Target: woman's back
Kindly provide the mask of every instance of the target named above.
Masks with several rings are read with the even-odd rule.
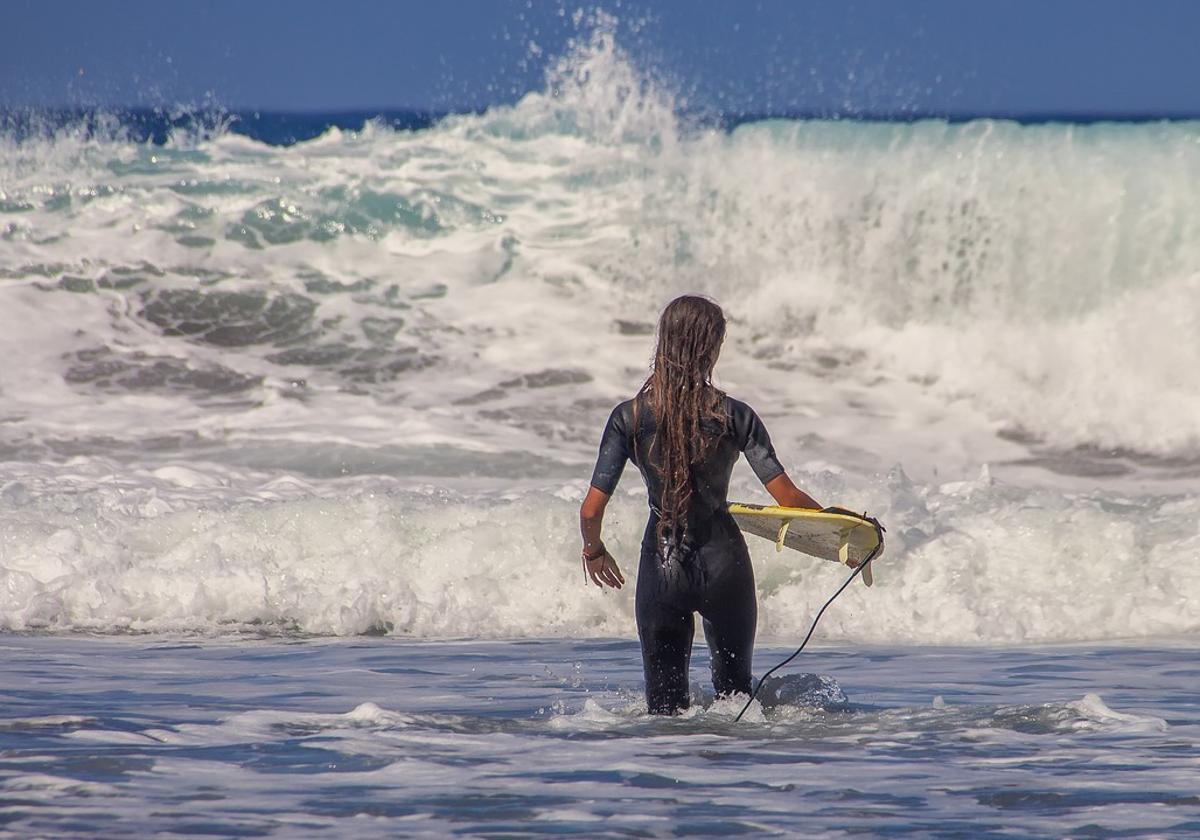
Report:
[[[785,471],[777,458],[765,428],[754,411],[744,402],[724,396],[724,426],[712,420],[701,420],[701,431],[716,439],[704,458],[690,466],[691,494],[688,507],[688,525],[692,526],[726,510],[730,476],[739,454],[744,452],[759,480],[765,484]],[[655,417],[643,395],[621,403],[611,413],[602,437],[599,456],[590,484],[611,495],[621,476],[626,460],[631,460],[638,468],[646,485],[650,507],[657,514],[661,511],[664,496],[663,467]]]

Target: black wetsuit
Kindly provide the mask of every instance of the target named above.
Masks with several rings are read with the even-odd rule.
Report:
[[[718,694],[751,691],[751,663],[757,613],[753,573],[744,539],[727,509],[728,484],[739,453],[744,452],[758,479],[765,484],[783,472],[762,422],[748,405],[727,397],[725,429],[709,428],[708,432],[721,435],[708,460],[691,468],[693,491],[690,502],[686,538],[680,546],[670,539],[660,545],[657,530],[663,485],[657,471],[647,465],[657,465],[653,413],[645,403],[638,403],[636,435],[634,428],[634,400],[623,402],[614,409],[605,428],[591,485],[610,495],[616,487],[627,459],[633,461],[647,484],[651,513],[643,536],[636,589],[636,617],[642,651],[649,712],[659,714],[673,714],[689,706],[688,672],[694,628],[694,612],[701,613],[712,662],[713,685]]]

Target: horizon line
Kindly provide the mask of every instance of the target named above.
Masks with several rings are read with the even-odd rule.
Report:
[[[1175,122],[1200,120],[1200,111],[1173,110],[1165,111],[1143,110],[1050,109],[1012,110],[887,108],[873,109],[751,109],[732,111],[700,108],[677,110],[678,116],[727,126],[774,119],[795,120],[907,122],[935,120],[957,123],[985,120],[1009,121],[1024,124],[1040,124],[1058,122],[1085,124],[1104,122]],[[511,107],[511,103],[496,103],[491,105],[454,108],[435,108],[400,106],[339,107],[333,108],[275,108],[206,106],[88,105],[0,105],[0,114],[41,113],[68,115],[150,116],[161,119],[183,120],[197,116],[229,116],[247,120],[277,118],[314,119],[364,119],[395,117],[421,118],[432,123],[450,116],[481,115],[493,107]]]

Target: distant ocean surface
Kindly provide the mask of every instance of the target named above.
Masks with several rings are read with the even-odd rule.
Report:
[[[542,90],[476,114],[320,114],[6,111],[0,121],[0,836],[440,836],[904,833],[925,836],[1182,836],[1200,829],[1195,770],[1200,751],[1200,194],[1200,122],[683,117],[671,92],[643,77],[602,27],[554,65]],[[731,318],[718,384],[759,410],[791,475],[818,499],[878,515],[890,537],[871,590],[855,583],[822,618],[816,643],[737,725],[738,702],[712,699],[698,647],[694,711],[677,721],[645,716],[631,595],[585,587],[579,565],[576,515],[607,412],[645,379],[658,311],[686,291],[713,295]],[[760,597],[758,674],[789,652],[843,576],[838,567],[751,541]],[[646,495],[631,468],[610,505],[605,539],[632,581]],[[733,498],[763,502],[766,494],[740,464]]]
[[[463,116],[463,112],[430,111],[411,109],[361,109],[330,112],[239,109],[198,109],[182,106],[166,108],[58,108],[0,107],[0,128],[9,139],[47,139],[66,133],[78,136],[119,137],[133,143],[161,145],[177,142],[181,136],[192,137],[234,133],[270,146],[288,146],[313,140],[333,129],[345,132],[360,132],[369,126],[403,132],[426,131],[449,117]],[[739,126],[769,120],[879,122],[908,123],[932,120],[955,124],[998,119],[1028,126],[1052,124],[1091,125],[1099,123],[1136,124],[1166,122],[1192,122],[1191,117],[1140,114],[1026,113],[1003,116],[976,113],[930,114],[904,110],[886,113],[840,114],[813,113],[807,114],[712,113],[702,112],[677,114],[690,127],[731,131]],[[482,116],[487,109],[480,109],[475,116]]]

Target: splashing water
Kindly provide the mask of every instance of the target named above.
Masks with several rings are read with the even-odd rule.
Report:
[[[601,603],[576,580],[572,519],[606,411],[643,378],[658,309],[675,293],[711,293],[732,317],[718,374],[724,387],[758,407],[789,470],[817,496],[882,515],[893,537],[879,572],[886,598],[851,592],[821,628],[828,637],[861,640],[1016,642],[1195,632],[1200,579],[1177,561],[1200,546],[1194,480],[1200,471],[1200,293],[1195,178],[1200,162],[1196,123],[1027,127],[1003,122],[884,124],[774,119],[719,132],[680,119],[670,89],[640,72],[617,43],[615,21],[604,17],[549,69],[545,88],[511,105],[405,132],[374,124],[276,148],[217,127],[152,146],[98,130],[0,139],[0,404],[2,625],[6,628],[119,629],[259,627],[339,634],[387,631],[422,636],[614,635],[632,624],[627,593]],[[754,545],[765,637],[796,634],[833,582],[830,567]],[[608,523],[624,559],[635,556],[643,499],[628,475]],[[762,493],[740,467],[733,486],[742,499]]]

